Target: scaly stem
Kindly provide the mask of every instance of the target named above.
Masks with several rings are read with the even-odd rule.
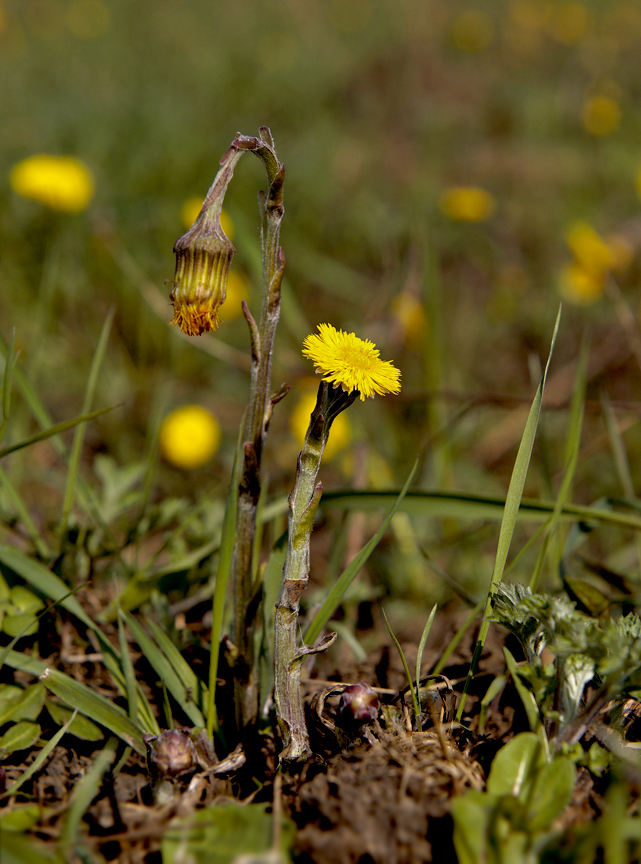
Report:
[[[284,747],[281,757],[287,763],[306,759],[311,755],[300,689],[301,666],[306,655],[327,647],[327,643],[314,649],[298,646],[298,621],[300,598],[308,582],[310,566],[310,540],[314,519],[322,493],[322,486],[317,481],[323,451],[327,442],[331,425],[336,416],[353,402],[358,393],[348,394],[323,381],[319,388],[316,406],[312,413],[303,448],[299,454],[295,482],[289,497],[288,542],[281,593],[275,616],[275,692],[276,712],[284,740]]]
[[[280,226],[283,214],[283,192],[284,168],[277,159],[269,129],[261,127],[260,138],[237,137],[232,144],[233,148],[252,151],[264,162],[269,182],[268,192],[259,196],[261,215],[261,237],[263,276],[261,313],[257,326],[245,305],[244,310],[250,328],[252,356],[250,394],[244,450],[244,463],[238,490],[238,503],[235,544],[232,568],[235,593],[234,640],[238,652],[234,672],[235,702],[238,728],[242,730],[256,721],[258,707],[257,679],[254,666],[254,623],[256,612],[256,587],[253,583],[253,550],[257,507],[261,489],[261,466],[263,446],[275,397],[271,397],[271,372],[273,343],[280,312],[280,292],[285,260],[279,245]]]

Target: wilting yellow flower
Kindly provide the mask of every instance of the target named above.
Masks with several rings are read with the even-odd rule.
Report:
[[[310,421],[311,414],[315,406],[317,397],[315,392],[309,392],[302,395],[292,412],[290,419],[290,428],[299,441],[304,440]],[[345,414],[341,413],[333,421],[332,429],[323,453],[323,460],[331,459],[348,444],[351,436],[349,423]]]
[[[321,324],[317,327],[320,333],[307,336],[303,344],[303,354],[314,362],[317,371],[325,380],[349,393],[357,391],[363,401],[366,397],[399,392],[401,375],[391,362],[381,360],[379,351],[371,341],[358,339],[355,334],[348,334],[328,324]]]
[[[621,118],[621,110],[618,102],[606,95],[597,95],[587,100],[584,105],[582,113],[582,123],[585,130],[592,135],[602,137],[610,135],[618,128]]]
[[[440,205],[443,212],[450,219],[458,221],[481,222],[488,218],[495,209],[495,201],[492,195],[484,189],[477,187],[461,187],[449,187],[443,193],[440,200]]]
[[[220,442],[221,430],[217,420],[208,410],[198,405],[187,405],[173,411],[163,421],[160,432],[160,446],[165,459],[180,468],[192,468],[199,467],[209,462],[217,450]]]
[[[193,225],[201,211],[203,204],[203,199],[197,196],[193,196],[185,201],[182,210],[182,218],[184,226],[188,228]],[[234,236],[234,226],[231,219],[224,209],[220,215],[220,222],[222,229],[227,237],[232,241]]]
[[[86,208],[93,195],[94,187],[93,175],[88,167],[81,161],[73,157],[39,154],[30,157],[16,164],[11,170],[10,182],[15,192],[23,197],[39,201],[54,210],[73,212],[79,212]]]
[[[603,271],[592,271],[576,263],[565,265],[561,272],[560,287],[562,296],[570,302],[580,305],[590,305],[599,299],[603,292],[605,275]]]

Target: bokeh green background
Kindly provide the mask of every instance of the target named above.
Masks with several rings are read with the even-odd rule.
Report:
[[[291,483],[297,446],[287,419],[309,367],[300,354],[301,340],[323,320],[373,340],[403,372],[403,394],[350,409],[354,449],[327,467],[334,482],[383,487],[400,483],[422,442],[432,441],[420,485],[503,495],[524,421],[520,400],[530,400],[538,374],[531,358],[545,358],[560,298],[567,298],[557,351],[547,427],[548,463],[537,453],[529,493],[548,495],[558,486],[574,363],[583,333],[591,332],[592,354],[586,432],[575,497],[583,504],[620,491],[598,401],[603,390],[614,400],[634,476],[638,472],[639,284],[641,129],[641,3],[564,0],[306,0],[227,2],[196,0],[5,0],[0,7],[1,126],[0,147],[0,331],[6,340],[14,326],[21,364],[56,421],[79,414],[91,357],[108,308],[115,307],[116,317],[96,406],[120,405],[90,426],[87,435],[86,471],[97,453],[109,454],[120,466],[144,459],[155,424],[173,406],[194,402],[213,410],[223,427],[223,444],[213,463],[194,474],[160,462],[156,494],[193,495],[204,489],[225,490],[247,387],[245,325],[238,319],[223,325],[206,349],[185,342],[168,324],[173,241],[184,231],[181,214],[186,199],[205,193],[235,132],[252,135],[268,124],[287,173],[282,241],[287,261],[287,286],[275,357],[274,384],[289,380],[294,392],[277,410],[268,452],[273,492],[285,492]],[[14,163],[40,152],[77,156],[95,174],[96,194],[84,213],[56,213],[13,192],[8,176]],[[265,181],[260,163],[248,156],[240,163],[226,203],[238,252],[234,266],[258,285],[257,191]],[[30,505],[53,520],[65,469],[46,442],[9,464]],[[452,187],[480,187],[491,195],[492,207],[481,219],[462,220],[443,208],[443,194]],[[612,249],[612,260],[586,276],[591,291],[582,295],[579,270],[590,262],[590,242]],[[9,441],[36,428],[28,407],[16,396],[8,432]],[[581,224],[587,250],[570,239]]]

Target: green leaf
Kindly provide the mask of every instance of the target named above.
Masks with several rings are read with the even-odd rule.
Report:
[[[2,864],[66,864],[67,859],[50,844],[46,845],[31,835],[16,831],[2,831]]]
[[[26,720],[33,721],[38,717],[44,705],[45,693],[44,687],[40,683],[36,682],[17,694],[13,694],[7,699],[0,702],[0,726],[10,721],[16,722],[20,720]]]
[[[40,678],[48,689],[68,704],[95,722],[106,727],[139,753],[144,755],[146,750],[140,729],[131,722],[123,710],[111,701],[83,684],[56,670],[47,667]]]
[[[452,800],[451,807],[451,812],[454,822],[454,832],[453,837],[455,849],[458,859],[458,864],[477,864],[487,861],[487,840],[489,821],[493,803],[491,797],[485,793],[474,790]]]
[[[43,602],[30,591],[22,585],[16,585],[10,589],[9,598],[4,604],[5,610],[2,629],[10,637],[34,635],[38,628],[37,614],[44,606]]]
[[[118,742],[116,738],[111,738],[95,759],[87,772],[74,787],[70,804],[65,817],[65,823],[62,835],[61,843],[69,858],[69,848],[77,837],[82,817],[97,794],[104,775],[115,760]]]
[[[71,722],[69,726],[68,733],[82,740],[93,741],[101,741],[104,737],[103,730],[86,717],[81,714],[77,714]],[[70,720],[74,712],[69,708],[58,703],[51,699],[49,699],[45,702],[47,710],[56,724],[63,725]]]
[[[527,823],[528,829],[532,834],[548,829],[554,820],[558,818],[572,799],[576,778],[576,768],[572,761],[565,757],[558,757],[550,764],[541,766],[538,771],[531,796],[527,803]]]
[[[545,764],[545,758],[541,742],[535,734],[530,732],[525,732],[517,735],[497,753],[493,761],[487,784],[487,790],[489,794],[499,797],[504,795],[524,798],[524,792],[531,783],[538,767]]]
[[[177,864],[187,860],[192,864],[229,864],[243,856],[257,856],[271,852],[273,839],[273,815],[267,812],[268,804],[241,804],[229,801],[196,811],[185,818],[174,819],[162,838],[162,864]],[[292,821],[284,819],[280,831],[282,861],[289,860],[289,856],[285,857],[292,843],[295,829]]]
[[[13,725],[9,729],[0,739],[0,760],[4,759],[8,754],[18,751],[31,748],[39,738],[41,732],[41,728],[37,723],[22,721]]]

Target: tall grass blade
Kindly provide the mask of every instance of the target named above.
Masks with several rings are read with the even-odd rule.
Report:
[[[38,530],[21,496],[10,479],[7,473],[0,466],[0,481],[18,516],[20,523],[27,532],[39,557],[44,560],[50,559],[51,555],[49,548],[41,534]]]
[[[84,424],[76,429],[71,450],[69,468],[63,503],[60,527],[60,547],[62,551],[66,535],[69,518],[76,492],[76,485],[78,474],[81,454],[86,428]],[[113,307],[108,313],[102,328],[90,369],[82,410],[82,414],[88,414],[95,394],[100,368],[104,359],[115,311]]]
[[[131,721],[120,707],[108,699],[81,683],[57,670],[46,668],[40,678],[47,688],[69,705],[95,722],[107,728],[139,753],[143,755],[146,751],[142,738],[142,733],[138,726]]]
[[[414,713],[415,715],[417,726],[420,730],[420,710],[418,698],[418,678],[415,686],[403,651],[399,641],[395,635],[389,623],[384,609],[381,609],[390,636],[399,654],[405,673],[412,699]]]
[[[418,467],[418,459],[414,464],[406,481],[394,504],[376,533],[360,551],[350,563],[330,590],[323,603],[311,623],[305,635],[305,642],[312,645],[319,636],[324,627],[338,607],[347,589],[352,582],[382,538],[414,478]]]
[[[418,689],[418,683],[421,677],[421,669],[424,650],[436,613],[438,604],[434,604],[423,631],[419,645],[416,663],[416,685]]]
[[[231,571],[235,540],[235,529],[237,518],[237,510],[240,455],[245,419],[243,415],[238,437],[232,474],[223,521],[221,542],[212,605],[212,619],[207,718],[207,734],[212,739],[214,732],[220,736],[220,726],[215,702],[219,656],[227,589]]]
[[[546,530],[546,535],[535,567],[530,580],[530,587],[533,592],[537,590],[551,541],[558,527],[562,512],[566,502],[570,495],[579,454],[584,413],[585,396],[587,385],[587,374],[589,351],[589,343],[585,338],[581,347],[572,399],[564,465],[564,475],[551,518]],[[558,542],[551,571],[557,574],[562,556],[562,547]]]
[[[122,661],[122,670],[125,681],[128,709],[128,716],[133,723],[137,723],[138,713],[138,698],[135,673],[127,639],[122,615],[119,611],[118,620],[118,638],[120,653]]]
[[[70,804],[65,817],[61,840],[62,848],[68,856],[71,851],[70,847],[77,841],[82,818],[98,791],[103,777],[115,760],[118,746],[118,738],[111,737],[95,759],[87,772],[74,787]]]
[[[18,441],[13,444],[0,449],[0,458],[32,445],[43,440],[52,439],[57,435],[63,432],[94,419],[99,416],[113,410],[113,407],[110,407],[83,414],[75,418],[53,425],[49,425],[41,431]]]
[[[0,424],[0,441],[4,436],[10,412],[11,393],[13,380],[13,371],[16,357],[15,352],[15,328],[13,328],[9,345],[7,349],[5,360],[5,366],[3,375],[2,394],[2,420]]]
[[[192,722],[194,726],[205,726],[205,720],[203,714],[196,704],[191,699],[190,680],[183,681],[166,656],[133,616],[126,612],[122,612],[124,619],[138,645],[151,665],[180,707]]]
[[[559,308],[551,342],[550,350],[542,379],[532,404],[518,451],[507,494],[503,519],[501,523],[494,567],[485,605],[485,617],[482,623],[477,643],[466,680],[455,720],[460,722],[464,709],[468,691],[477,667],[489,628],[487,617],[491,610],[492,600],[503,575],[512,538],[518,515],[523,490],[531,457],[542,404],[543,394],[560,323],[561,309]]]

